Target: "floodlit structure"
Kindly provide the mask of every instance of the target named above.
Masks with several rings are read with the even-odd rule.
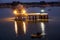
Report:
[[[24,7],[22,6],[24,5],[18,5],[14,11],[12,12],[14,13],[16,17],[15,20],[18,21],[41,21],[45,22],[46,21],[47,23],[48,19],[48,13],[45,13],[45,9],[44,11],[42,8],[41,13],[27,13]]]
[[[47,21],[48,19],[48,13],[29,13],[27,18],[29,22],[30,21]]]

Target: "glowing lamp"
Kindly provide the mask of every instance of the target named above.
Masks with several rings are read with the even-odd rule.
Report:
[[[22,13],[26,13],[26,10],[22,10]]]
[[[18,12],[17,11],[17,10],[14,10],[13,12],[16,16]]]
[[[45,12],[44,8],[43,10],[42,8],[41,12]]]

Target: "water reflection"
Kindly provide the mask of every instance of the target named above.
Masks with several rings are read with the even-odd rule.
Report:
[[[17,29],[17,23],[18,22],[14,21],[15,29],[16,36],[18,33],[18,29],[17,31],[18,27]]]
[[[45,26],[44,22],[41,22],[41,25],[42,35],[45,35]]]
[[[13,22],[15,17],[9,17],[5,18],[2,18],[1,17],[0,22]]]
[[[27,31],[29,31],[29,33],[31,32],[31,34],[34,34],[34,31],[35,33],[40,32],[42,30],[42,35],[44,36],[46,33],[45,33],[45,25],[44,22],[37,22],[37,21],[28,22],[28,21],[16,21],[12,19],[11,20],[13,20],[14,23],[14,26],[15,26],[15,32],[17,37],[18,36],[18,37],[23,36],[24,37]],[[27,30],[27,27],[31,27]],[[39,27],[42,29],[40,30]],[[31,31],[28,30],[30,29]],[[40,24],[38,25],[38,24]],[[27,25],[29,25],[27,26]],[[9,18],[10,19],[10,18]],[[10,22],[10,21],[9,21]],[[39,26],[40,25],[40,26]],[[30,34],[29,35],[30,35]],[[23,35],[24,35],[24,36]]]
[[[24,21],[14,21],[15,27],[15,31],[16,35],[21,36],[25,34],[26,34],[26,22]]]
[[[26,34],[26,24],[23,20],[23,26],[24,34]]]

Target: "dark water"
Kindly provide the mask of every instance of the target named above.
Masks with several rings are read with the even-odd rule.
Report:
[[[46,10],[47,13],[48,11],[49,19],[52,19],[48,21],[50,22],[46,23],[44,23],[45,25],[45,32],[47,37],[39,39],[40,38],[32,39],[30,35],[33,33],[41,32],[42,31],[41,28],[41,22],[37,22],[35,23],[31,22],[30,24],[28,21],[27,25],[28,23],[27,27],[27,31],[25,35],[24,36],[20,36],[16,37],[15,30],[14,21],[13,20],[14,14],[12,13],[12,9],[8,8],[0,8],[0,40],[60,40],[60,7],[48,7],[44,10]],[[27,9],[31,11],[27,11],[29,12],[34,10],[34,12],[40,12],[40,9],[38,8],[32,8],[30,9],[31,8]],[[50,8],[52,10],[47,10]],[[10,20],[11,20],[11,21],[10,22]]]

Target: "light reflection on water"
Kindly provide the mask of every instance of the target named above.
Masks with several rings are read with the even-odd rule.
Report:
[[[21,21],[21,22],[20,21],[18,22],[12,19],[12,18],[4,18],[3,21],[6,21],[6,22],[9,21],[10,22],[10,20],[13,20],[12,22],[14,22],[14,26],[15,26],[15,33],[16,33],[16,35],[19,35],[19,36],[23,34],[23,35],[26,35],[27,34],[26,31],[28,31],[30,29],[26,30],[26,28],[27,26],[26,26],[26,22],[25,21]],[[44,22],[31,22],[30,23],[28,22],[28,24],[30,24],[28,25],[29,28],[29,25],[30,25],[31,28],[33,28],[31,31],[34,31],[33,29],[35,29],[36,30],[37,27],[37,24],[36,23],[40,24],[40,26],[38,26],[38,28],[41,27],[42,35],[44,36],[46,33],[45,33],[45,25]],[[34,27],[32,26],[33,24],[36,25],[36,27]],[[23,31],[23,33],[22,34],[18,33],[20,32]],[[21,28],[22,30],[20,30],[20,27],[23,27]],[[18,28],[20,31],[18,32]],[[37,33],[37,31],[35,31]],[[10,20],[7,20],[10,19]],[[30,25],[31,24],[31,25]],[[19,26],[18,25],[19,25]],[[33,33],[33,32],[32,33]]]
[[[45,26],[44,22],[41,22],[41,25],[42,35],[45,35]]]
[[[22,36],[26,34],[27,29],[26,25],[27,27],[27,22],[25,21],[14,21],[15,28],[14,26],[15,30],[15,32],[17,36]]]
[[[24,34],[26,34],[26,25],[24,21],[23,22],[23,26]]]
[[[45,35],[45,25],[44,22],[36,22],[34,23],[34,22],[31,22],[31,23],[28,22],[28,24],[30,25],[31,28],[33,28],[33,26],[32,26],[34,24],[34,25],[37,25],[36,23],[40,24],[40,26],[38,26],[38,28],[41,27],[42,32]],[[23,27],[23,32],[25,32],[23,33],[24,35],[28,33],[26,33],[27,30],[26,29],[25,27],[28,27],[26,26],[26,22],[23,21],[22,22],[20,22],[20,24],[19,24],[20,26]],[[17,28],[18,26],[17,26],[17,21],[13,21],[15,26],[15,31],[16,33],[19,33],[17,32],[18,29]],[[50,29],[52,32],[51,27],[48,26],[48,27],[46,27],[46,28]],[[37,26],[36,27],[34,27],[34,30]],[[33,29],[31,31],[34,31]],[[30,24],[31,24],[31,25]],[[29,27],[29,26],[28,26]],[[49,28],[48,27],[49,27]],[[37,32],[37,31],[36,31]],[[24,34],[25,33],[25,34]],[[20,34],[21,35],[21,34]],[[27,39],[28,39],[28,38]]]
[[[44,22],[40,22],[41,25],[42,35],[45,35],[45,26]],[[16,36],[18,33],[18,26],[17,21],[14,21],[15,28]],[[22,24],[23,28],[24,34],[26,34],[26,22],[22,21],[23,25]]]
[[[24,35],[25,37],[27,33],[25,32],[29,30],[26,30],[27,29],[26,22],[25,21],[20,21],[21,24],[18,24],[19,21],[17,22],[17,21],[15,21],[15,32],[16,32],[16,35],[20,36],[20,35],[22,35],[22,36]],[[41,33],[42,36],[45,36],[45,25],[44,22],[29,22],[32,23],[36,25],[35,23],[40,23],[40,26],[39,27],[41,27],[41,31],[42,31],[42,33],[40,32],[39,33]],[[21,31],[19,31],[19,26],[18,25],[21,25],[20,27],[23,27],[23,29],[20,28],[21,29]],[[19,32],[22,32],[23,33],[23,35],[21,34]],[[34,30],[32,29],[32,31]],[[31,36],[31,34],[29,34]],[[36,33],[37,33],[37,30]],[[22,25],[21,24],[22,24]],[[19,31],[19,32],[18,31]],[[23,31],[23,32],[22,31]],[[24,32],[24,33],[23,32]],[[33,33],[33,32],[32,33]]]
[[[18,31],[17,28],[18,30],[17,26],[17,22],[15,21],[14,20],[15,30],[16,35],[18,35]]]

